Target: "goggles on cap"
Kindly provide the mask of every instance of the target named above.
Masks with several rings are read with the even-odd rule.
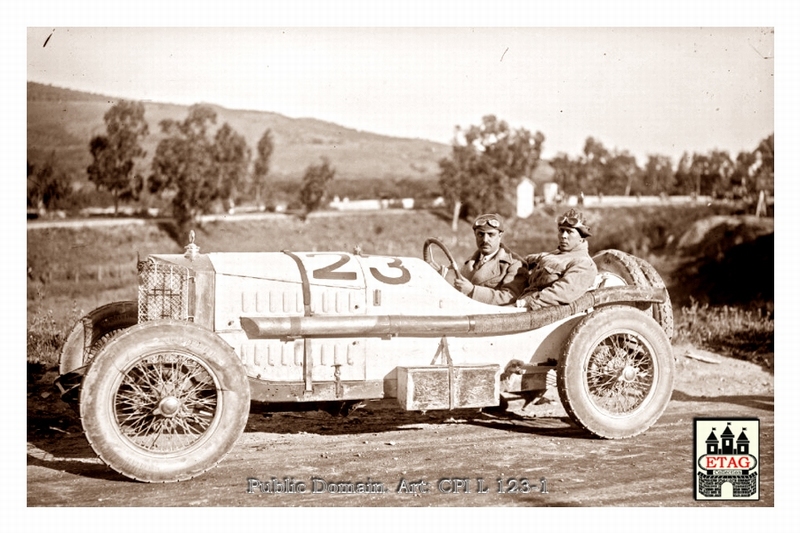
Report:
[[[556,220],[559,227],[570,227],[578,230],[584,238],[592,235],[590,229],[586,224],[581,213],[573,209],[571,209]]]
[[[500,227],[500,222],[497,218],[493,217],[480,217],[474,221],[473,228],[476,229],[482,227],[489,226],[492,228],[496,229]]]
[[[574,215],[570,216],[565,215],[558,220],[558,225],[566,225],[573,226],[582,225],[579,217]]]

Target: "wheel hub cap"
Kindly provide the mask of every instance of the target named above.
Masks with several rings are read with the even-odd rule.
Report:
[[[623,370],[620,376],[621,380],[629,382],[633,381],[636,377],[636,370],[631,366],[626,366]]]
[[[175,415],[180,408],[181,404],[180,400],[173,396],[169,396],[162,399],[159,404],[159,410],[163,416],[167,417],[171,417]]]

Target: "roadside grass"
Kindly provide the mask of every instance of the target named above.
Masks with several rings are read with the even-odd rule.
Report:
[[[26,339],[27,347],[27,361],[29,366],[33,365],[44,370],[57,366],[59,362],[60,351],[73,325],[80,318],[81,314],[77,308],[73,307],[66,313],[56,314],[53,309],[42,310],[30,317]]]
[[[707,303],[701,304],[693,299],[691,305],[682,307],[675,312],[675,330],[673,345],[689,344],[728,356],[758,364],[774,373],[774,306],[770,303],[760,306],[712,306]]]

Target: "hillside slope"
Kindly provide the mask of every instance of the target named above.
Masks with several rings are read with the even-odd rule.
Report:
[[[347,128],[331,123],[309,118],[292,118],[269,112],[228,109],[211,104],[217,114],[217,127],[227,122],[246,139],[253,151],[261,135],[270,128],[275,148],[272,156],[271,175],[276,180],[299,180],[307,166],[318,163],[321,156],[329,157],[340,178],[358,180],[436,179],[439,160],[450,153],[449,145],[418,139],[395,138]],[[87,179],[85,169],[92,162],[88,147],[91,137],[105,132],[103,116],[118,99],[29,82],[27,86],[27,158],[34,163],[41,163],[51,152],[55,152],[57,165],[79,181]],[[163,139],[158,123],[164,119],[184,120],[188,106],[144,101],[146,118],[151,132],[145,143],[147,156],[142,163],[143,171],[147,172],[158,142]]]

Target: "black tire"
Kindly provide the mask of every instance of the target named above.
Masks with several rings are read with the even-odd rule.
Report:
[[[597,436],[612,439],[632,437],[645,431],[656,422],[666,407],[672,395],[674,375],[674,361],[669,340],[660,325],[645,313],[629,306],[617,306],[600,309],[584,318],[574,329],[567,341],[565,350],[558,363],[557,380],[560,398],[568,414],[576,424]]]
[[[629,285],[645,288],[664,288],[665,286],[661,277],[652,265],[642,259],[618,250],[611,249],[601,251],[593,257],[599,272],[612,274]],[[646,312],[656,320],[665,332],[671,342],[674,328],[672,305],[667,292],[667,299],[662,303],[636,305],[636,307]]]
[[[97,308],[80,319],[71,330],[61,351],[59,369],[60,374],[64,375],[88,364],[106,343],[126,329],[137,324],[138,320],[138,301],[122,301],[111,303]]]
[[[80,405],[81,419],[87,439],[98,456],[111,468],[132,479],[148,482],[170,482],[190,479],[215,466],[232,448],[243,431],[249,414],[250,389],[242,364],[230,346],[212,332],[190,323],[162,319],[134,326],[109,342],[97,356],[84,377]]]

